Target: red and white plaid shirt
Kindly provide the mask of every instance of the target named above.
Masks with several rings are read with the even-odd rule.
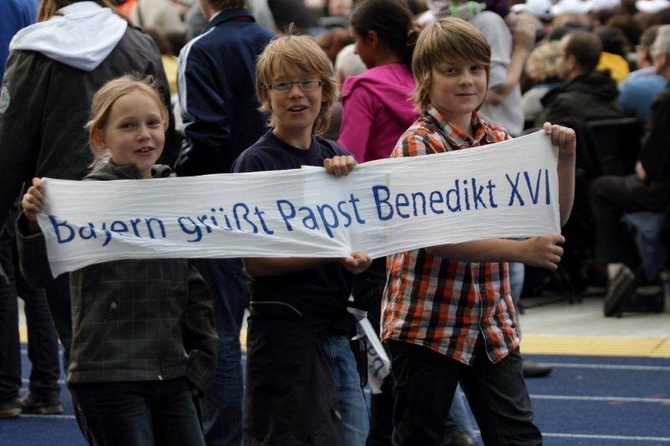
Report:
[[[516,323],[516,315],[510,293],[507,263],[470,263],[455,261],[429,254],[423,249],[396,253],[387,258],[388,277],[383,304],[382,340],[398,340],[424,346],[466,364],[472,364],[475,345],[480,335],[485,340],[487,356],[494,363],[498,362],[519,346],[519,335]],[[508,132],[500,126],[488,123],[475,111],[472,116],[473,138],[446,122],[434,107],[429,107],[417,121],[402,135],[393,152],[392,157],[420,156],[470,148],[510,139]]]

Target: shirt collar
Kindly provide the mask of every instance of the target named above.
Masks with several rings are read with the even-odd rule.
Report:
[[[471,137],[461,129],[445,120],[437,109],[430,105],[426,110],[426,114],[434,120],[439,129],[452,147],[456,147],[460,148],[478,146],[496,142],[493,136],[488,130],[489,126],[485,119],[477,112],[473,110],[471,121],[475,136]]]

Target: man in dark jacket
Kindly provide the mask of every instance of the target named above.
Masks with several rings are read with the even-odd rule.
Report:
[[[239,155],[265,133],[267,119],[258,109],[260,105],[256,97],[255,63],[257,58],[274,34],[256,22],[250,11],[245,8],[246,0],[201,0],[202,9],[209,21],[202,34],[189,42],[180,52],[178,78],[180,106],[186,140],[176,167],[178,176],[230,173],[232,164]],[[219,341],[219,362],[215,379],[210,391],[201,401],[204,433],[207,445],[240,445],[242,441],[242,404],[244,383],[242,376],[240,334],[245,309],[249,299],[248,280],[244,273],[241,259],[196,259],[196,265],[211,289]]]
[[[560,86],[547,93],[541,100],[544,107],[544,112],[538,121],[539,125],[547,121],[554,123],[561,122],[569,117],[586,122],[597,120],[620,118],[626,116],[617,101],[618,93],[616,82],[606,73],[594,71],[599,62],[602,49],[602,44],[599,39],[594,33],[585,31],[577,31],[568,34],[561,40],[559,50],[559,57],[557,61],[557,69],[559,77],[563,82]]]
[[[632,295],[636,278],[633,273],[624,263],[631,265],[630,258],[626,256],[625,246],[622,238],[621,218],[626,213],[650,212],[655,213],[666,213],[670,204],[670,124],[670,88],[666,88],[663,92],[659,93],[654,100],[648,122],[648,133],[633,174],[626,176],[604,176],[593,181],[591,201],[596,223],[596,260],[607,265],[610,286],[605,301],[604,312],[607,317],[618,314]],[[652,47],[652,54],[656,72],[670,81],[670,24],[660,28],[656,39]],[[663,311],[663,297],[661,296],[656,310]],[[653,280],[653,276],[646,279]]]

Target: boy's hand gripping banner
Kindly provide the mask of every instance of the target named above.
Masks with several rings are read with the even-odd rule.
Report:
[[[129,258],[320,257],[343,257],[360,250],[374,258],[420,247],[498,237],[515,238],[560,233],[558,200],[557,151],[543,131],[516,139],[467,150],[418,157],[380,160],[359,165],[345,178],[336,178],[315,167],[292,170],[147,180],[85,181],[45,180],[46,201],[45,212],[37,218],[46,238],[49,258],[54,276],[95,263]]]

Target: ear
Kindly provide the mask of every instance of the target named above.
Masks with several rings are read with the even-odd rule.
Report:
[[[103,135],[102,131],[98,128],[93,128],[92,131],[91,137],[95,144],[99,146],[100,147],[105,147],[104,135]]]
[[[379,44],[380,40],[378,34],[374,31],[368,31],[365,37],[365,43],[369,45],[372,48],[376,48]]]

